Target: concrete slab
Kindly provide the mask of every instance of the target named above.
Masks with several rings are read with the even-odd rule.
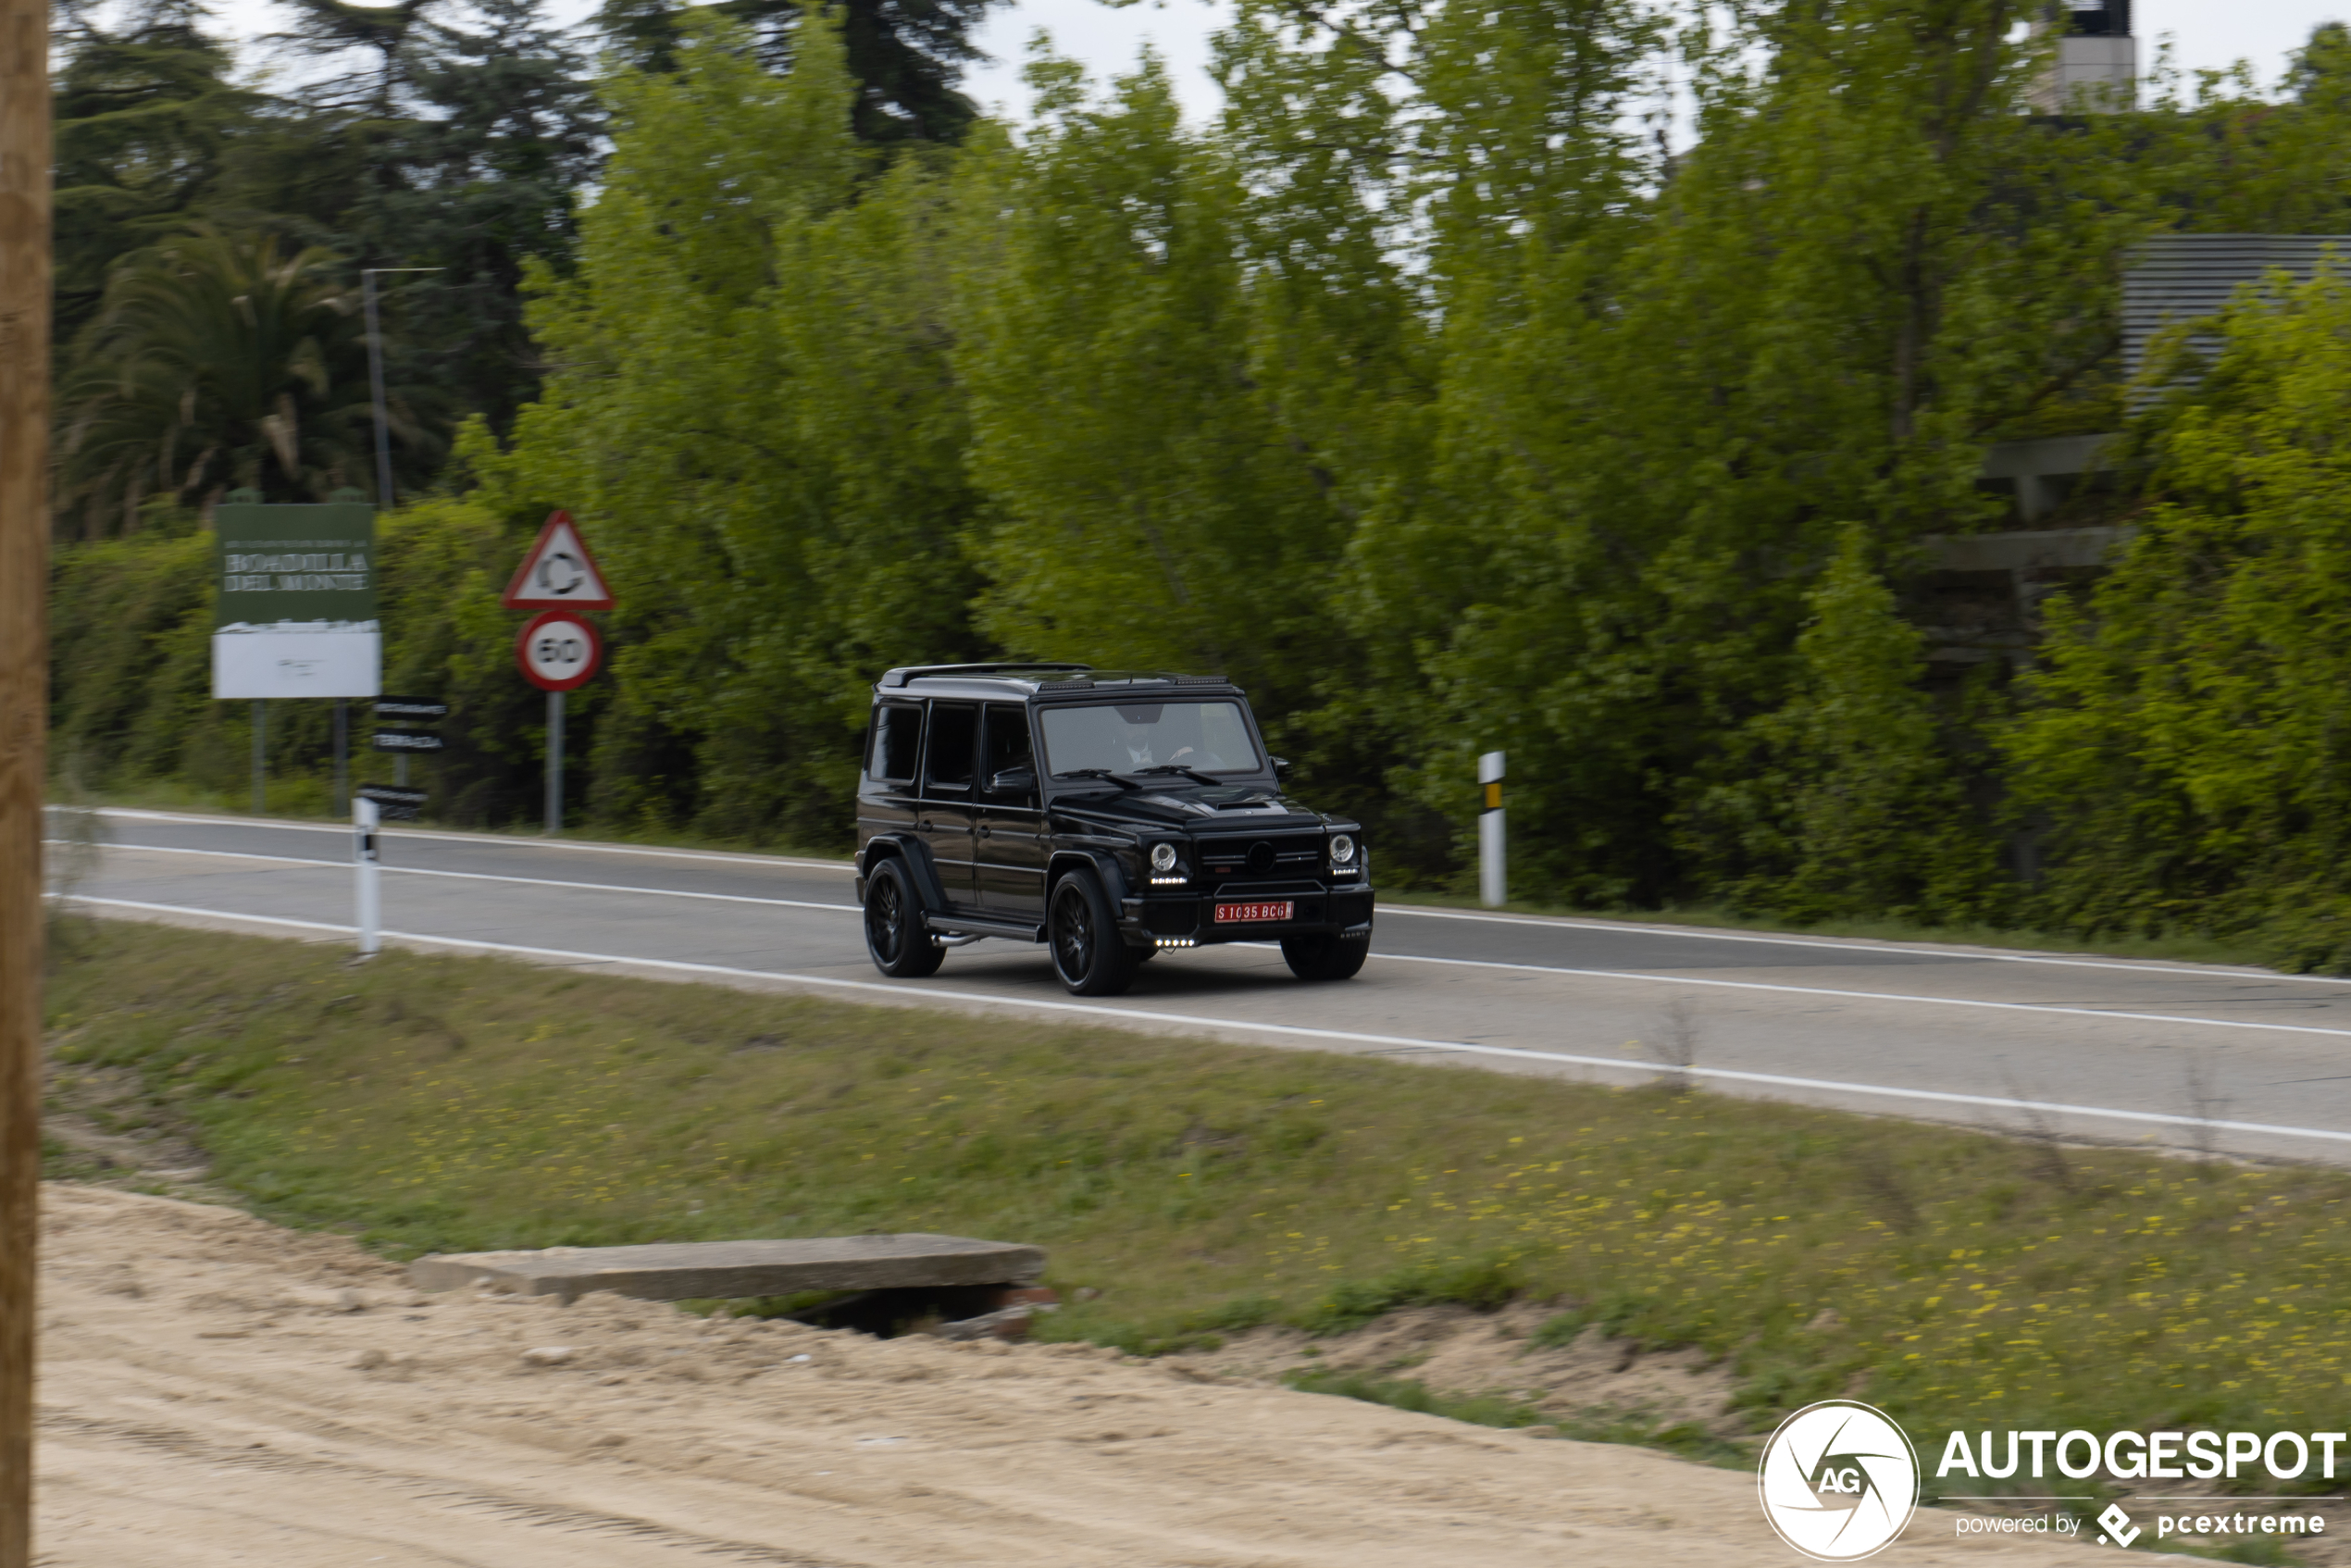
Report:
[[[1041,1275],[1046,1254],[1037,1247],[933,1234],[908,1233],[789,1239],[765,1239],[427,1255],[409,1264],[409,1280],[419,1289],[435,1290],[479,1285],[518,1295],[556,1295],[566,1303],[599,1289],[647,1300],[783,1296],[803,1291],[1030,1284]]]

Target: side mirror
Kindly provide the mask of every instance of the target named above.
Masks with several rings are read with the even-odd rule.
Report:
[[[1000,797],[1029,798],[1035,794],[1038,782],[1035,769],[1027,767],[1017,767],[1001,771],[989,778],[988,788],[989,793]]]
[[[1277,780],[1284,779],[1292,765],[1287,758],[1274,756],[1269,759]]]

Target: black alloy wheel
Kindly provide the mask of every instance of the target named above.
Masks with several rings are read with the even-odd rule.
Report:
[[[879,971],[893,977],[921,978],[936,973],[943,961],[944,951],[933,942],[922,924],[919,901],[914,897],[905,868],[893,858],[878,862],[867,881],[864,912],[864,925],[869,954]]]
[[[1284,959],[1298,978],[1309,981],[1335,981],[1351,978],[1360,971],[1367,956],[1370,940],[1368,931],[1360,937],[1350,938],[1325,933],[1284,938],[1280,944]]]
[[[1122,940],[1109,902],[1093,872],[1081,869],[1070,873],[1056,883],[1051,896],[1049,922],[1049,942],[1057,977],[1072,994],[1085,996],[1118,995],[1129,987],[1140,964],[1140,956]]]

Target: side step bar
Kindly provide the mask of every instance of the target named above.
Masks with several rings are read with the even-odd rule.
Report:
[[[968,916],[927,914],[924,917],[925,928],[946,936],[997,937],[1033,942],[1041,941],[1044,936],[1043,927],[1039,925]]]

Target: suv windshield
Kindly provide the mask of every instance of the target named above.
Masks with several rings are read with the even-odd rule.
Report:
[[[1213,773],[1254,772],[1263,765],[1239,703],[1225,700],[1050,707],[1039,713],[1041,734],[1050,770],[1058,778],[1096,767],[1123,773],[1149,767],[1172,765]]]

